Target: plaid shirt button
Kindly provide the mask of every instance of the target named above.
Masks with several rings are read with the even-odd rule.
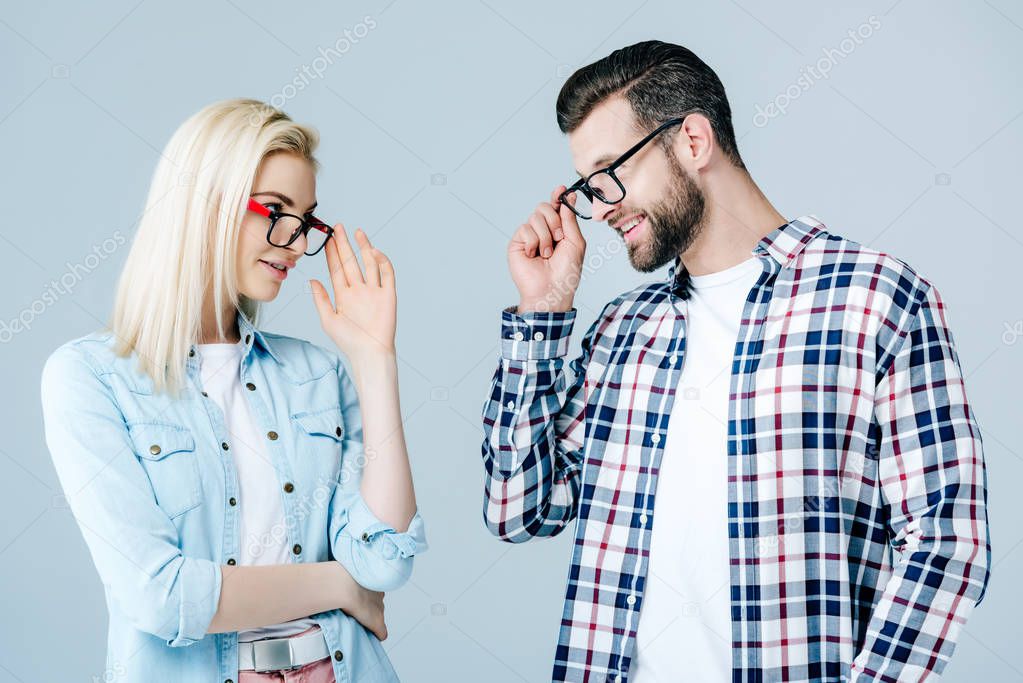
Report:
[[[538,331],[533,334],[533,339],[537,341],[542,341],[544,338],[544,333],[539,331]]]
[[[514,409],[515,405],[514,401],[510,400],[506,403],[506,407],[509,411],[510,410]]]
[[[635,604],[636,603],[636,599],[635,595],[628,595],[626,599],[626,603],[631,606]]]
[[[641,523],[641,524],[645,525],[648,521],[648,517],[645,513],[640,515],[639,519]]]
[[[521,341],[525,338],[524,337],[523,333],[520,331],[516,331],[513,335],[513,339],[517,341]]]
[[[661,439],[660,435],[655,433],[651,435],[651,442],[655,444],[659,443]]]

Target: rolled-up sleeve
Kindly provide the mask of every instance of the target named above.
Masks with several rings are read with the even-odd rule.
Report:
[[[392,526],[380,520],[368,506],[360,491],[362,472],[367,457],[363,448],[362,421],[356,390],[339,360],[338,373],[345,438],[342,444],[342,459],[338,484],[331,498],[329,535],[332,554],[346,569],[359,584],[370,590],[383,591],[394,590],[407,582],[412,573],[414,556],[423,552],[428,548],[423,520],[418,508],[404,530],[399,532]]]
[[[176,526],[158,505],[150,481],[134,452],[126,424],[111,390],[96,370],[87,351],[70,342],[56,350],[45,362],[40,382],[45,439],[69,507],[83,535],[112,607],[137,629],[161,638],[171,647],[187,646],[204,638],[218,606],[222,582],[220,566],[211,560],[182,556]]]

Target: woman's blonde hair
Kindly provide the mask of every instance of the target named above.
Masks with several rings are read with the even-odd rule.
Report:
[[[134,350],[139,356],[139,368],[152,379],[155,391],[177,393],[185,384],[187,352],[192,344],[198,343],[205,295],[211,291],[221,339],[234,320],[223,320],[221,314],[228,302],[256,324],[260,303],[242,295],[236,288],[236,247],[247,200],[260,163],[269,155],[282,152],[298,154],[319,168],[313,155],[318,143],[318,133],[313,129],[293,122],[284,112],[253,99],[232,99],[210,104],[184,122],[170,139],[155,170],[146,205],[117,286],[110,328],[116,339],[115,353],[125,358]]]

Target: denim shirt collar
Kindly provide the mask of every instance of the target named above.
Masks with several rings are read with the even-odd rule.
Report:
[[[796,258],[809,242],[825,232],[823,224],[811,214],[793,220],[773,230],[762,238],[752,250],[750,255],[771,257],[784,268],[790,267]],[[671,292],[680,298],[687,299],[689,295],[689,273],[682,262],[680,257],[676,257],[674,264],[669,268],[667,279]]]
[[[253,321],[240,309],[236,309],[236,318],[242,343],[245,348],[242,358],[244,362],[255,345],[259,345],[279,364],[283,364],[280,357],[273,347],[267,335],[256,327]],[[188,363],[193,365],[196,349],[196,343],[189,346]]]

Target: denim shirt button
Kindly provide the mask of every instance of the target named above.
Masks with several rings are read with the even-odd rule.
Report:
[[[156,455],[160,454],[161,450],[161,446],[155,444],[151,446],[150,446],[149,450],[152,455]]]
[[[253,383],[249,382],[247,383],[246,384],[246,388],[251,391],[255,391],[256,387]]]
[[[278,438],[278,433],[274,431],[270,431],[267,433],[267,437],[271,440],[277,440]]]
[[[335,650],[334,655],[334,659],[339,662],[343,660],[343,653],[339,650]]]

